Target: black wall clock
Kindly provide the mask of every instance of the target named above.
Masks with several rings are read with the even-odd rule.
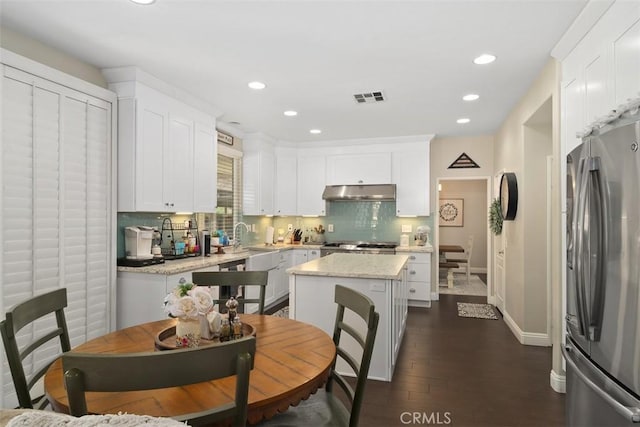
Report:
[[[500,186],[500,203],[502,212],[503,220],[514,220],[517,210],[518,194],[517,181],[515,173],[505,172],[502,176]]]

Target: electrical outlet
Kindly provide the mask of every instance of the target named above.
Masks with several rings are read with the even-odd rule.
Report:
[[[328,224],[328,232],[334,232],[334,225],[332,224]]]
[[[287,226],[287,230],[288,232],[292,232],[293,230],[293,226],[292,224],[288,224]]]
[[[402,232],[404,233],[408,233],[412,232],[412,225],[410,224],[403,224],[402,227]]]
[[[251,230],[252,232],[256,232],[256,224],[251,224]]]

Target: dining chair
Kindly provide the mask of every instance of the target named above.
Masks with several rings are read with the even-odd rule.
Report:
[[[467,246],[465,248],[464,253],[461,258],[451,259],[447,258],[446,261],[447,263],[460,264],[464,265],[465,270],[467,279],[467,285],[470,285],[470,262],[473,248],[474,236],[470,235],[468,238]]]
[[[306,425],[321,426],[345,426],[354,427],[358,425],[379,320],[379,314],[375,310],[375,305],[370,298],[357,291],[340,285],[336,285],[335,292],[335,301],[337,305],[336,321],[334,325],[333,340],[336,347],[336,358],[333,363],[327,384],[314,395],[303,401],[298,405],[260,424],[261,427],[277,427]],[[366,335],[362,335],[354,326],[345,321],[345,308],[354,313],[363,320],[366,327]],[[345,348],[344,342],[341,340],[343,332],[351,336],[362,350],[359,360]],[[339,358],[348,364],[355,376],[355,390],[344,375],[335,369]],[[349,404],[345,406],[339,394],[334,391],[336,383],[341,388]]]
[[[176,387],[228,377],[236,375],[235,397],[233,402],[198,412],[184,414],[173,418],[193,426],[206,425],[216,422],[231,419],[234,426],[245,426],[247,419],[248,397],[250,371],[253,367],[256,345],[255,337],[249,337],[216,345],[167,351],[123,354],[104,354],[67,352],[61,357],[70,415],[81,416],[88,414],[85,392],[121,392]]]
[[[237,287],[244,286],[242,298],[237,299],[239,304],[243,304],[246,312],[247,304],[258,304],[257,314],[264,314],[266,287],[268,283],[268,271],[220,271],[216,272],[192,272],[192,282],[197,286]],[[230,297],[235,295],[230,295],[225,297],[220,297],[213,300],[214,304],[219,304],[219,312]],[[254,298],[246,297],[250,294],[249,287],[259,287],[259,294],[258,298]],[[219,288],[219,296],[221,294]]]
[[[44,375],[49,366],[57,359],[60,353],[69,351],[71,347],[64,311],[67,306],[67,288],[61,288],[50,292],[33,297],[16,305],[7,311],[4,319],[0,324],[0,332],[2,336],[8,364],[10,369],[20,408],[31,408],[42,409],[49,403],[43,394],[32,398],[31,394],[34,387]],[[56,328],[47,328],[41,332],[38,328],[32,328],[32,339],[27,342],[24,336],[18,337],[20,331],[25,327],[33,324],[36,320],[51,314],[55,314]],[[35,351],[41,349],[54,338],[59,338],[60,348],[53,357],[49,357],[42,361],[36,361],[34,357],[28,358]],[[22,365],[26,358],[31,366]]]

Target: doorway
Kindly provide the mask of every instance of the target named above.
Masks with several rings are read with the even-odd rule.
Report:
[[[446,245],[454,245],[467,249],[472,236],[471,256],[468,261],[470,269],[469,282],[467,279],[465,263],[456,263],[458,268],[441,268],[441,263],[446,262],[446,258],[464,258],[466,254],[462,253],[448,253],[436,257],[436,273],[435,278],[438,282],[438,294],[474,295],[487,297],[490,303],[492,277],[490,261],[490,237],[487,218],[490,201],[490,177],[443,177],[438,179],[438,203],[436,207],[435,224],[435,246]],[[446,209],[453,209],[462,217],[455,221],[450,221],[446,216]],[[453,287],[447,277],[449,272],[453,273]]]

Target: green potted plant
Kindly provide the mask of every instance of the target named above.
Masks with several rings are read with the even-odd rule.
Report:
[[[501,204],[499,198],[495,198],[490,206],[489,213],[489,223],[490,229],[494,235],[500,235],[502,231],[503,223],[503,219],[502,215]]]

